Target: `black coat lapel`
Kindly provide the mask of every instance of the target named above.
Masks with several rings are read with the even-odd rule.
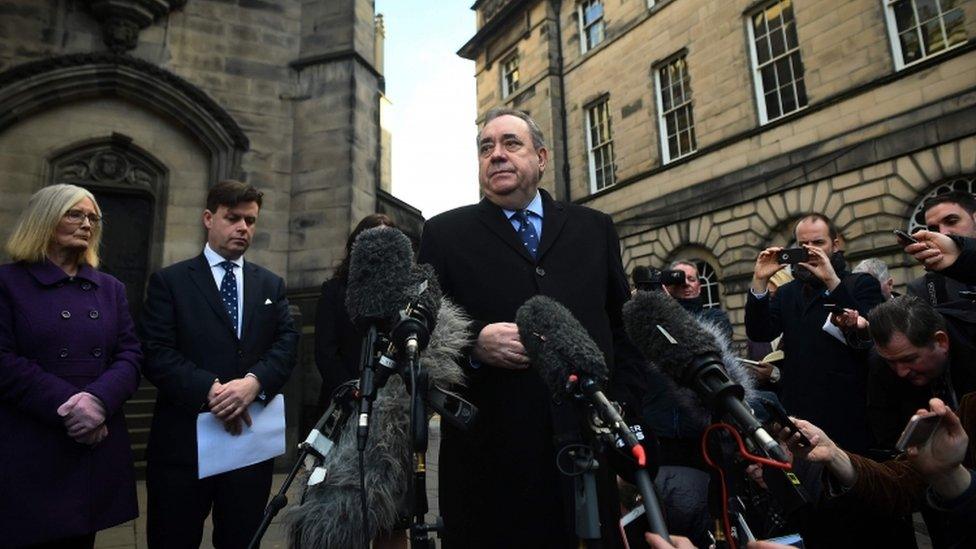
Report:
[[[526,249],[524,245],[518,238],[514,229],[502,210],[496,205],[492,203],[487,199],[482,199],[478,206],[478,218],[484,224],[498,237],[529,262],[535,263],[535,261]]]
[[[564,205],[558,202],[554,201],[546,191],[539,189],[543,199],[543,223],[542,236],[537,256],[540,260],[552,246],[562,230],[566,220],[566,213]]]
[[[230,317],[220,302],[219,297],[219,293],[214,281],[212,271],[205,257],[202,253],[195,263],[190,264],[189,273],[191,279],[206,301],[222,321],[224,325],[236,335],[236,329],[232,325]]]
[[[242,341],[249,332],[250,325],[256,312],[257,308],[263,306],[259,292],[260,286],[257,279],[258,275],[258,271],[255,266],[246,261],[244,262],[243,315],[243,319],[241,335]]]

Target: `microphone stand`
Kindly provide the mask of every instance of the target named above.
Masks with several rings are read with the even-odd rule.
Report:
[[[287,492],[301,467],[310,456],[320,463],[331,450],[338,438],[352,413],[352,401],[355,397],[355,391],[352,387],[352,382],[345,382],[333,392],[331,404],[303,442],[299,444],[299,454],[293,467],[278,492],[266,506],[263,518],[249,544],[247,549],[259,549],[261,540],[275,517],[288,503]]]
[[[635,475],[637,487],[641,494],[650,531],[661,536],[666,542],[671,543],[663,513],[647,468],[646,456],[643,448],[629,427],[620,415],[615,405],[609,401],[595,380],[587,377],[581,380],[574,373],[568,380],[569,389],[575,387],[581,397],[585,397],[604,424],[629,448],[637,464]]]

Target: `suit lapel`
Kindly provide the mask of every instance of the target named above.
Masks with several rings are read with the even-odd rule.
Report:
[[[535,261],[526,249],[524,245],[518,238],[514,229],[502,210],[487,199],[482,199],[478,206],[478,219],[498,237],[526,260],[534,264]]]
[[[253,265],[245,260],[244,265],[243,297],[244,301],[243,306],[243,319],[241,335],[242,341],[249,330],[249,328],[258,307],[262,306],[259,302],[261,297],[259,293],[260,286],[257,279],[258,273],[257,268]]]
[[[553,201],[546,191],[539,189],[543,199],[543,226],[540,246],[536,255],[540,260],[549,249],[550,249],[562,230],[566,220],[566,213],[563,204]]]
[[[222,321],[224,325],[236,335],[236,329],[231,325],[231,320],[226,311],[220,302],[217,288],[215,284],[212,272],[205,256],[201,253],[196,262],[190,264],[189,273],[191,279],[206,301]]]

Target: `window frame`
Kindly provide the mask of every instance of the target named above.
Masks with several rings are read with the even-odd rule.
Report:
[[[508,99],[517,93],[519,89],[520,63],[521,59],[517,50],[504,58],[500,65],[501,89],[502,99]],[[512,82],[513,85],[510,91],[508,77],[511,73],[507,71],[508,65],[514,61],[515,65],[514,71],[515,77]]]
[[[785,50],[778,56],[774,56],[770,51],[770,57],[763,66],[759,66],[759,60],[756,48],[756,39],[753,19],[759,12],[764,12],[772,6],[781,3],[788,2],[792,4],[791,0],[771,0],[758,6],[747,14],[745,20],[747,31],[749,53],[753,85],[760,125],[764,125],[791,115],[806,109],[810,102],[809,97],[806,93],[806,80],[805,67],[802,76],[804,87],[805,104],[800,105],[799,95],[796,91],[796,84],[798,80],[793,72],[792,62],[790,62],[790,70],[797,107],[787,113],[782,112],[782,103],[780,103],[780,115],[770,118],[765,101],[766,91],[763,86],[762,79],[762,68],[772,65],[775,73],[775,62],[785,59],[791,59],[793,53],[798,54],[801,67],[803,62],[799,42],[799,37],[797,33],[795,48]],[[792,20],[794,28],[796,34],[796,19],[794,14]],[[779,97],[778,90],[783,87],[776,85],[777,97]],[[784,34],[784,49],[788,47]]]
[[[613,140],[611,111],[609,105],[609,95],[605,95],[600,98],[587,104],[584,109],[585,113],[585,126],[584,130],[587,148],[588,170],[591,193],[595,193],[611,187],[616,184],[616,170]],[[595,110],[602,107],[605,114],[607,139],[594,146],[592,138],[593,116]],[[600,166],[609,166],[610,183],[605,183],[601,188],[597,178],[597,152],[603,153],[608,150],[609,163],[604,163]]]
[[[926,53],[923,40],[920,32],[921,26],[919,22],[917,5],[916,0],[879,0],[882,2],[885,18],[887,34],[896,72],[900,71],[932,58],[942,55],[969,42],[968,38],[954,45],[949,45],[945,27],[944,14],[941,4],[942,0],[934,0],[938,10],[937,18],[946,44],[942,50],[934,53]],[[900,39],[902,32],[897,26],[894,5],[901,1],[908,1],[912,7],[915,26],[913,27],[917,34],[919,45],[923,55],[916,60],[906,63]],[[965,30],[965,10],[958,5],[948,11],[960,10],[963,14],[963,30]]]
[[[721,289],[717,271],[712,266],[710,263],[702,259],[694,260],[699,276],[699,281],[701,285],[701,294],[704,294],[701,303],[704,308],[721,308]]]
[[[691,97],[690,76],[688,76],[686,51],[672,56],[654,67],[655,100],[657,108],[658,128],[662,154],[662,164],[667,164],[697,152],[697,139],[695,135],[695,127],[693,109],[693,101]],[[679,106],[675,107],[672,100],[672,108],[666,113],[664,109],[663,92],[661,77],[661,72],[669,69],[675,62],[684,61],[684,73],[688,82],[688,90],[683,96],[689,98]],[[667,117],[674,113],[676,118],[675,124],[677,128],[677,110],[688,106],[688,118],[689,124],[686,129],[690,134],[692,145],[691,149],[676,155],[670,150],[667,126]],[[679,128],[675,135],[680,136],[682,130]],[[680,137],[678,142],[680,146]]]
[[[606,7],[603,0],[581,0],[577,6],[577,15],[580,37],[581,54],[585,54],[589,51],[595,48],[604,42],[606,38],[605,9]],[[601,5],[601,12],[600,17],[591,23],[587,24],[585,20],[585,7],[597,3]],[[588,30],[598,24],[602,26],[601,35],[601,39],[596,43],[592,45],[588,43],[589,39]]]

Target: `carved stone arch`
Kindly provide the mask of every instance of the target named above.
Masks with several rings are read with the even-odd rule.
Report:
[[[767,241],[761,250],[766,248],[775,246],[786,247],[792,247],[795,243],[794,228],[801,215],[795,215],[790,217],[780,220],[775,224],[768,234]]]
[[[932,197],[954,191],[963,191],[976,194],[976,173],[945,179],[936,183],[928,192],[918,198],[908,216],[907,223],[907,229],[909,233],[925,228],[924,212],[923,207],[926,200]]]
[[[101,208],[104,221],[102,236],[102,269],[125,283],[131,311],[136,318],[141,308],[144,287],[149,273],[161,268],[169,171],[163,163],[144,149],[134,144],[131,138],[119,133],[114,133],[109,136],[81,141],[53,152],[47,159],[47,184],[66,183],[84,187],[95,195]]]
[[[696,244],[687,244],[673,251],[668,257],[665,267],[678,260],[693,262],[698,270],[701,283],[701,294],[702,302],[705,307],[721,307],[722,282],[721,265],[717,257],[711,250],[704,246]]]
[[[0,131],[46,108],[77,100],[106,96],[121,98],[162,114],[181,125],[208,151],[210,158],[209,181],[211,185],[222,179],[239,176],[241,157],[249,148],[249,141],[239,126],[223,108],[197,87],[180,77],[151,63],[131,57],[109,53],[86,53],[50,58],[19,65],[0,74]]]

